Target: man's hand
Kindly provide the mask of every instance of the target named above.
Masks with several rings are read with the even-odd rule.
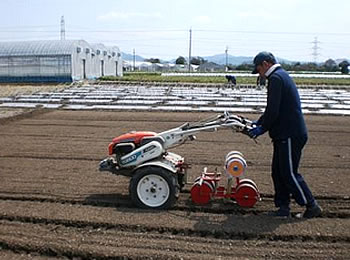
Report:
[[[249,131],[248,133],[250,137],[254,139],[263,134],[264,132],[263,128],[261,127],[263,126],[257,126],[255,127],[250,130]]]
[[[256,127],[258,124],[258,120],[253,120],[251,123],[252,127]]]

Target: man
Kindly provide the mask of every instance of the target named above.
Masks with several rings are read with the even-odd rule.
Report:
[[[273,143],[272,176],[275,192],[274,202],[278,210],[269,213],[269,215],[280,217],[290,217],[290,194],[300,206],[306,206],[306,209],[301,216],[305,218],[312,218],[321,215],[322,210],[314,198],[308,186],[303,178],[298,172],[298,168],[303,148],[307,141],[307,131],[303,116],[301,109],[300,98],[295,84],[287,72],[277,62],[273,54],[266,52],[260,52],[254,59],[254,66],[253,74],[259,73],[259,77],[263,77],[268,80],[267,91],[267,105],[263,114],[256,122],[255,126],[249,132],[250,137],[256,138],[268,131]]]
[[[228,83],[233,83],[231,84],[236,85],[236,77],[233,75],[227,75],[225,76],[228,81]]]

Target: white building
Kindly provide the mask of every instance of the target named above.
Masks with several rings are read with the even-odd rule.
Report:
[[[49,41],[31,41],[9,42],[0,42],[0,82],[68,82],[85,79],[95,79],[101,76],[122,76],[123,72],[121,54],[118,47],[107,47],[102,44],[91,45],[83,40],[51,40]]]

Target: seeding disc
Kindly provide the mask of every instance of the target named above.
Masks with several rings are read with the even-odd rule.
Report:
[[[239,177],[244,174],[246,166],[246,162],[245,161],[241,156],[235,155],[230,157],[229,157],[225,165],[226,172],[230,175],[234,177]]]
[[[239,185],[236,191],[236,195],[235,198],[237,203],[242,207],[253,207],[256,203],[258,200],[259,194],[255,187],[253,185],[246,183],[244,184]]]
[[[202,185],[199,185],[199,182],[195,182],[192,187],[191,190],[191,198],[193,203],[198,204],[207,204],[210,200],[212,193],[213,195],[214,190],[212,186],[209,182],[203,180]]]
[[[214,192],[216,187],[216,184],[214,180],[203,180],[203,183],[206,183],[211,188],[212,192]],[[199,184],[202,177],[201,176],[197,177],[194,181],[194,183],[198,183]]]
[[[201,178],[201,176],[197,177],[194,181],[194,183],[199,182]]]
[[[243,159],[243,154],[241,152],[237,151],[232,151],[230,152],[226,155],[225,160],[227,160],[230,156],[234,155],[238,155],[242,157]]]
[[[258,191],[259,191],[257,186],[255,182],[253,180],[249,179],[240,179],[239,182],[238,186],[245,184],[250,184]]]
[[[247,166],[246,162],[243,157],[243,154],[237,151],[231,151],[226,155],[225,162],[225,166],[226,174],[227,172],[229,178],[234,177],[239,177],[244,174],[246,166]]]
[[[210,187],[212,193],[216,191],[215,190],[216,186],[215,181],[206,180],[202,182],[204,183]]]

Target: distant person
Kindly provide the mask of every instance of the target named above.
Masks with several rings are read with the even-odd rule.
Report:
[[[298,91],[294,82],[285,70],[276,61],[275,57],[270,52],[260,52],[254,59],[254,66],[253,74],[259,73],[259,76],[268,79],[267,92],[267,105],[263,114],[256,122],[255,126],[249,132],[250,138],[256,138],[268,131],[273,143],[272,176],[275,191],[274,200],[277,210],[269,213],[271,216],[284,217],[290,217],[290,197],[291,195],[300,206],[306,206],[306,209],[301,216],[305,218],[311,218],[320,216],[322,211],[312,194],[307,184],[298,170],[299,164],[304,146],[308,138],[307,131],[302,112],[300,99]]]
[[[228,81],[228,83],[233,83],[231,84],[236,85],[236,77],[233,75],[227,75],[225,76]]]

